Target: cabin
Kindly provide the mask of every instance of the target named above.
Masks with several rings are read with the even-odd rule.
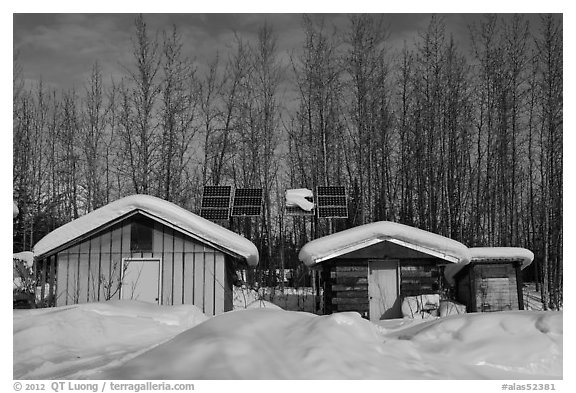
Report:
[[[323,291],[324,314],[343,311],[357,311],[365,318],[374,321],[385,319],[402,318],[405,313],[403,308],[410,307],[411,301],[422,309],[437,309],[444,283],[443,271],[445,266],[468,261],[468,247],[454,240],[416,228],[388,221],[382,221],[364,225],[339,232],[309,242],[300,250],[299,259],[309,267],[321,271]]]
[[[469,263],[451,266],[445,271],[447,280],[454,283],[456,301],[466,305],[467,312],[488,312],[514,310],[524,310],[524,305],[522,287],[522,277],[521,270],[530,265],[534,258],[533,252],[523,248],[505,247],[469,248],[470,256]]]
[[[165,305],[193,304],[199,307],[206,315],[216,315],[232,309],[232,291],[236,268],[258,265],[259,254],[253,243],[243,237],[174,204],[158,198],[146,195],[133,195],[118,200],[91,212],[53,231],[43,238],[33,248],[38,291],[37,296],[45,306],[57,306],[117,299],[128,299]]]

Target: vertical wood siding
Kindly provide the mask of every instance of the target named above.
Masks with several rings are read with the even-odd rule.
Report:
[[[208,315],[215,315],[232,309],[232,283],[226,268],[226,256],[221,252],[201,243],[157,222],[153,223],[152,252],[131,252],[130,247],[131,225],[129,219],[115,225],[96,235],[66,249],[43,261],[38,261],[39,277],[49,285],[49,291],[43,294],[46,299],[53,290],[56,306],[121,298],[117,287],[121,277],[121,262],[123,258],[162,258],[162,290],[160,303],[166,305],[194,304]]]
[[[173,305],[181,305],[183,302],[183,293],[184,285],[183,278],[184,274],[183,257],[184,239],[180,234],[176,232],[173,238],[173,270],[172,284],[173,290]]]
[[[214,315],[222,314],[225,310],[225,298],[226,294],[225,287],[225,277],[226,273],[225,262],[225,256],[221,253],[214,253],[214,258]]]
[[[163,228],[163,251],[161,255],[163,260],[162,288],[163,292],[162,294],[161,303],[165,305],[173,305],[173,287],[172,283],[173,279],[173,231],[171,228]]]

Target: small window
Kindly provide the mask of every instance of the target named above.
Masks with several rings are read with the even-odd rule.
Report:
[[[132,252],[152,252],[153,234],[153,221],[147,218],[142,216],[137,216],[132,223],[131,230],[130,248]]]

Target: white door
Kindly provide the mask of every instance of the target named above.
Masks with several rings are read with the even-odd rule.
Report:
[[[382,319],[401,318],[401,311],[399,295],[399,262],[396,260],[377,260],[375,261],[369,261],[368,289],[369,299],[369,315],[371,321],[377,321]]]
[[[120,290],[121,294],[121,299],[130,300],[135,300],[158,304],[160,299],[160,283],[161,263],[160,259],[123,259],[123,278]]]

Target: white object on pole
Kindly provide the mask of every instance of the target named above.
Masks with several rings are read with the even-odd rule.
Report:
[[[298,189],[292,189],[286,190],[285,196],[286,200],[286,206],[297,206],[303,210],[307,211],[311,211],[315,206],[315,204],[307,199],[305,198],[313,198],[313,194],[311,190],[303,188]]]

